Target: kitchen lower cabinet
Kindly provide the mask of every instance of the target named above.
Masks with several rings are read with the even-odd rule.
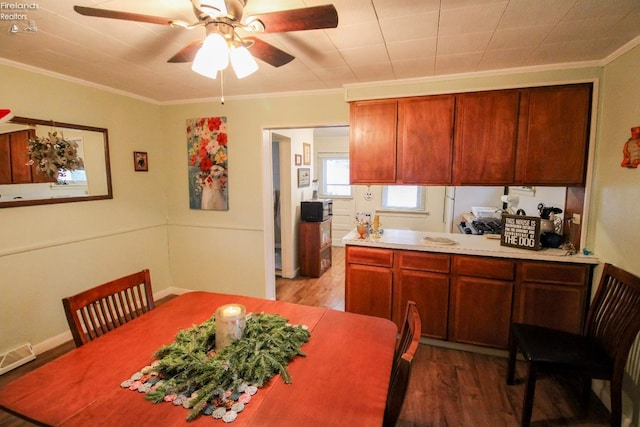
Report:
[[[396,278],[394,288],[394,312],[393,319],[400,327],[404,318],[407,302],[411,300],[415,302],[421,318],[422,336],[439,339],[447,339],[448,333],[448,325],[450,278],[450,255],[408,251],[396,251]]]
[[[514,303],[513,322],[527,323],[559,329],[574,333],[580,333],[583,329],[588,303],[587,299],[589,287],[586,285],[592,281],[590,265],[581,265],[562,263],[527,262],[523,262],[521,266],[521,277],[516,290],[516,299]]]
[[[376,249],[351,246],[346,246],[345,263],[346,268],[345,277],[345,311],[390,319],[392,315],[393,265],[393,250],[385,249]]]
[[[346,311],[392,319],[400,326],[403,319],[407,301],[415,301],[422,320],[422,336],[464,344],[501,349],[507,349],[511,322],[522,322],[557,328],[571,332],[580,332],[584,324],[590,295],[593,265],[550,261],[540,261],[482,256],[437,253],[431,252],[354,246],[346,245]]]
[[[511,260],[482,257],[453,256],[454,273],[450,305],[450,341],[497,348],[507,348],[513,297],[516,262]]]

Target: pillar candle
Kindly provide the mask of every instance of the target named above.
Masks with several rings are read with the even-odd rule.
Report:
[[[246,319],[246,311],[244,306],[239,304],[228,304],[218,308],[215,313],[216,329],[216,351],[220,351],[225,347],[235,341],[239,340],[242,336],[244,330]]]

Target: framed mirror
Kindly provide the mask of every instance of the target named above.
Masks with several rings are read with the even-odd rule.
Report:
[[[16,116],[7,122],[0,124],[0,208],[108,199],[113,199],[111,179],[107,129],[88,126],[21,117]],[[35,142],[45,142],[41,146],[48,154],[37,152]],[[56,149],[52,151],[50,142],[54,143]],[[71,165],[65,167],[59,164]]]

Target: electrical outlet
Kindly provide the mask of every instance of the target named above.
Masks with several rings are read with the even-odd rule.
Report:
[[[579,225],[581,222],[581,215],[577,213],[573,213],[572,218],[572,222],[577,225]]]
[[[373,200],[373,193],[370,191],[366,191],[364,197],[366,201],[370,201]]]

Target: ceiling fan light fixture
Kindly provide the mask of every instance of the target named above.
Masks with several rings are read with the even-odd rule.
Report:
[[[192,70],[207,77],[216,79],[217,71],[227,68],[229,61],[229,56],[227,43],[224,38],[219,34],[214,32],[209,34],[203,43],[202,47],[197,52],[192,65]]]
[[[232,46],[230,49],[229,54],[232,67],[238,79],[241,79],[250,75],[257,71],[259,67],[257,63],[246,47],[242,46]]]

